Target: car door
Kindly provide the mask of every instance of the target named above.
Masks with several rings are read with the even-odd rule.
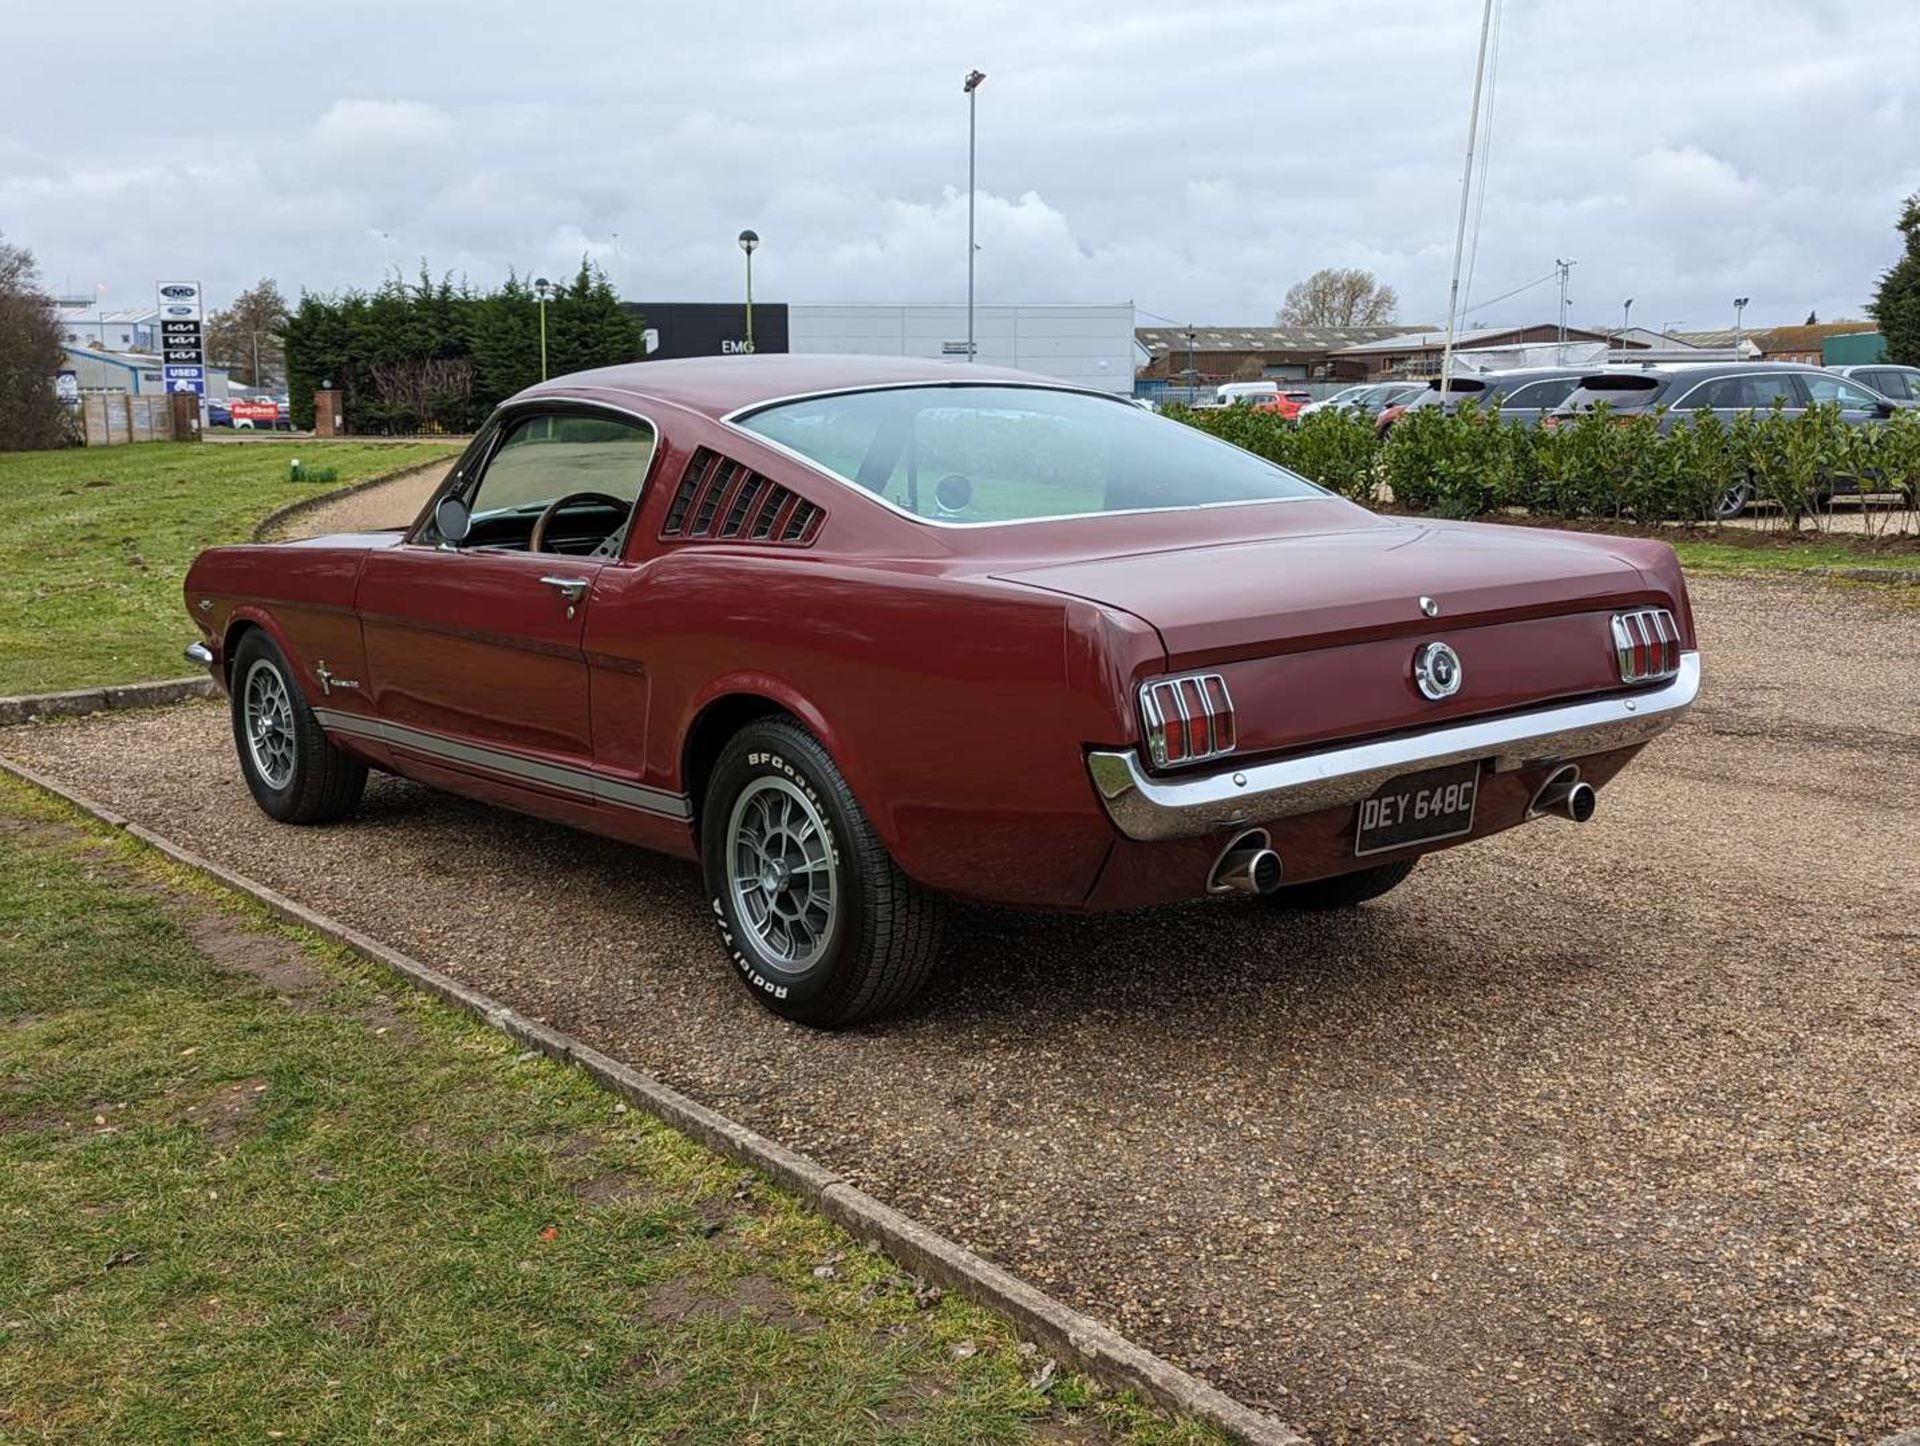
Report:
[[[449,539],[430,515],[403,544],[370,555],[357,592],[374,713],[395,757],[512,781],[523,787],[576,795],[591,792],[585,774],[592,757],[588,668],[581,645],[595,580],[618,548],[654,457],[655,432],[647,422],[584,405],[519,408],[498,421],[451,480],[436,509],[453,499],[465,505],[470,521],[464,536]],[[602,499],[549,512],[555,503],[584,493]],[[545,518],[542,550],[532,550],[534,529]]]

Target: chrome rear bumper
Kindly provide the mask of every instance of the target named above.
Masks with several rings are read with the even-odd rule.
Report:
[[[1684,652],[1677,676],[1655,689],[1435,728],[1420,733],[1330,749],[1233,770],[1166,777],[1149,775],[1135,752],[1102,750],[1089,753],[1088,764],[1094,786],[1114,824],[1129,838],[1146,841],[1193,837],[1236,825],[1266,822],[1362,801],[1390,779],[1413,771],[1490,757],[1499,772],[1534,764],[1581,757],[1645,743],[1671,726],[1694,703],[1700,684],[1700,654]]]

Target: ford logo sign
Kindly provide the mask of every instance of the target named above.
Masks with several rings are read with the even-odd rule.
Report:
[[[198,294],[198,286],[183,284],[170,284],[160,287],[160,294],[164,297],[172,299],[181,300],[192,298]]]
[[[194,315],[194,308],[182,305],[176,305],[165,308],[165,315],[176,317],[185,317]]]

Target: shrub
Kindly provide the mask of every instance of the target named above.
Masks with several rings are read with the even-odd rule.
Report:
[[[1837,407],[1830,404],[1809,408],[1796,417],[1787,417],[1778,401],[1769,412],[1753,419],[1747,458],[1758,499],[1778,505],[1792,530],[1796,530],[1807,515],[1818,512],[1840,466],[1847,428]]]
[[[1663,437],[1658,415],[1615,417],[1604,405],[1547,429],[1503,422],[1497,406],[1485,411],[1468,401],[1451,417],[1438,408],[1411,409],[1398,420],[1384,445],[1376,439],[1371,419],[1357,414],[1318,411],[1297,424],[1244,406],[1202,413],[1169,407],[1167,416],[1197,425],[1360,502],[1370,501],[1379,482],[1388,483],[1399,506],[1464,519],[1518,506],[1543,515],[1691,521],[1710,517],[1723,492],[1750,478],[1756,499],[1778,505],[1792,525],[1818,512],[1838,482],[1859,481],[1912,498],[1920,483],[1920,411],[1902,411],[1879,427],[1849,427],[1832,404],[1789,418],[1781,410],[1740,416],[1729,426],[1707,410],[1679,420]]]
[[[1313,412],[1299,419],[1288,440],[1290,454],[1285,465],[1314,481],[1355,501],[1371,501],[1379,479],[1380,444],[1372,416],[1357,412],[1331,409]]]
[[[1382,472],[1400,505],[1449,517],[1469,518],[1514,504],[1520,494],[1521,466],[1532,454],[1528,441],[1516,435],[1525,430],[1503,421],[1497,406],[1484,411],[1472,402],[1464,402],[1452,417],[1438,407],[1410,409],[1395,422],[1383,449]]]

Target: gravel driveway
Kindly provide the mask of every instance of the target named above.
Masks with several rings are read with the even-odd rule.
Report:
[[[816,1035],[764,1015],[729,976],[706,926],[693,868],[384,779],[353,824],[299,831],[265,821],[240,785],[223,712],[209,705],[13,731],[0,747],[157,828],[584,1037],[846,1173],[872,1191],[1325,1441],[1863,1442],[1920,1421],[1920,612],[1873,590],[1710,577],[1694,584],[1708,653],[1707,690],[1691,718],[1603,794],[1598,821],[1582,830],[1550,820],[1429,861],[1400,892],[1348,916],[1279,919],[1237,899],[1095,920],[966,914],[945,976],[913,1017],[845,1036]]]

